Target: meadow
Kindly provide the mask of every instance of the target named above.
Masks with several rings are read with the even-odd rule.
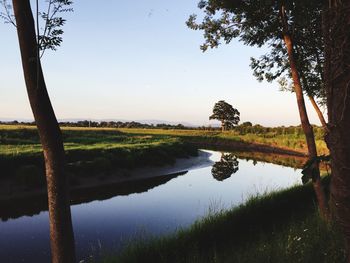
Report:
[[[126,133],[115,129],[103,128],[96,129],[92,128],[62,128],[62,134],[66,153],[67,165],[67,170],[71,174],[72,184],[77,183],[77,177],[105,176],[109,175],[112,170],[116,168],[122,168],[129,169],[147,166],[158,166],[175,163],[176,158],[194,156],[197,154],[197,150],[194,146],[183,143],[180,139],[166,135],[142,135]],[[40,186],[44,184],[44,165],[41,147],[36,129],[31,126],[18,126],[0,125],[0,166],[2,171],[1,178],[8,178],[15,179],[17,184],[32,186]]]
[[[190,130],[186,129],[182,130],[178,129],[135,129],[131,128],[117,129],[129,134],[148,135],[158,135],[179,137],[188,142],[199,143],[206,143],[215,145],[215,143],[220,142],[228,144],[235,142],[242,142],[279,148],[287,150],[293,150],[303,154],[307,154],[307,146],[305,141],[305,137],[300,127],[280,128],[282,127],[272,128],[258,128],[244,129],[238,126],[232,130],[223,132],[216,130]],[[325,155],[329,153],[327,146],[323,138],[324,134],[322,128],[318,127],[314,127],[315,137],[318,153],[320,155]]]

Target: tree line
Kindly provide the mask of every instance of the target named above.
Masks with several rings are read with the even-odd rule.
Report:
[[[148,124],[132,121],[128,122],[114,121],[103,121],[99,122],[97,121],[81,120],[83,121],[69,122],[58,122],[61,127],[86,127],[103,128],[129,128],[152,129],[177,130],[192,130],[215,131],[220,131],[222,127],[208,126],[193,126],[189,127],[182,124],[178,124],[174,125],[162,123],[158,124]],[[241,124],[231,127],[230,130],[241,135],[250,134],[254,134],[264,136],[264,134],[284,135],[303,136],[303,131],[301,125],[293,126],[283,126],[271,127],[265,126],[258,124],[253,124],[252,122],[246,121]],[[36,122],[24,122],[13,120],[15,121],[0,121],[0,124],[7,125],[36,126]],[[317,139],[323,139],[324,134],[324,130],[321,126],[313,125],[316,140]]]

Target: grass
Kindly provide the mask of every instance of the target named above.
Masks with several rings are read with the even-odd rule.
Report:
[[[146,166],[159,166],[173,163],[177,157],[186,157],[196,155],[197,151],[196,147],[183,143],[180,139],[172,136],[164,135],[142,135],[127,133],[115,129],[103,128],[63,128],[62,131],[68,165],[67,168],[72,177],[84,177],[110,174],[114,168],[123,168],[127,169]],[[34,127],[28,126],[0,125],[0,166],[2,170],[1,178],[15,178],[17,183],[40,186],[44,184],[44,166],[41,147],[37,131]]]
[[[345,261],[344,243],[339,230],[335,226],[325,223],[319,216],[314,197],[312,185],[298,186],[289,189],[260,196],[253,197],[245,204],[227,211],[221,211],[210,214],[193,224],[190,228],[180,230],[172,235],[158,238],[152,238],[131,242],[129,246],[117,255],[108,255],[102,261],[106,263],[113,262],[225,262],[283,262],[287,263],[304,262],[335,262],[340,263]]]
[[[305,140],[304,135],[299,133],[291,134],[278,134],[275,132],[268,132],[261,134],[252,133],[242,134],[235,130],[222,132],[216,131],[194,130],[176,130],[154,129],[130,129],[126,128],[122,129],[104,128],[72,128],[62,127],[66,150],[91,149],[137,147],[141,145],[146,145],[159,144],[172,141],[179,138],[187,142],[192,141],[212,142],[219,141],[241,141],[251,143],[256,143],[298,151],[303,153],[307,153],[307,146]],[[36,153],[42,151],[38,142],[38,137],[35,128],[30,126],[0,125],[0,154],[14,155],[25,153]],[[321,136],[316,136],[316,142],[319,155],[328,154],[327,146]]]
[[[278,134],[275,132],[269,132],[261,134],[252,133],[246,134],[241,134],[236,130],[222,132],[216,131],[194,130],[173,130],[151,129],[119,129],[120,131],[131,134],[148,135],[167,135],[181,138],[186,141],[198,142],[198,141],[211,143],[219,141],[223,142],[238,141],[250,143],[255,143],[297,151],[303,153],[307,153],[307,147],[304,135],[302,133],[288,134]],[[328,154],[328,149],[321,135],[316,137],[316,144],[319,156],[320,155]]]
[[[293,150],[303,153],[307,152],[304,136],[299,133],[281,134],[270,131],[261,134],[254,133],[242,134],[237,130],[222,132],[216,131],[194,130],[137,129],[63,127],[62,131],[69,171],[73,176],[84,177],[99,174],[108,174],[114,168],[124,168],[128,169],[150,165],[161,165],[173,163],[177,157],[184,157],[196,154],[196,148],[202,145],[207,146],[218,144],[221,148],[234,142],[241,142],[252,143]],[[39,184],[44,184],[43,176],[44,166],[41,146],[36,128],[32,126],[10,125],[0,125],[0,165],[2,169],[1,177],[16,178],[17,182],[29,182],[33,179],[32,185]],[[326,145],[319,137],[317,142],[319,153],[323,154],[327,153]]]

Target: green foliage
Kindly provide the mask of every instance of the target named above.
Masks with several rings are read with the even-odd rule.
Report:
[[[237,125],[240,120],[240,114],[238,110],[234,108],[228,103],[223,100],[221,100],[214,104],[213,113],[209,118],[210,120],[212,119],[216,119],[222,122],[222,124],[225,129],[229,129]]]
[[[45,24],[43,32],[38,37],[39,42],[38,44],[41,51],[45,51],[47,49],[56,50],[58,46],[62,43],[62,38],[63,32],[62,28],[65,24],[66,20],[61,17],[57,16],[57,14],[65,12],[72,12],[73,8],[68,7],[73,4],[73,1],[67,0],[48,0],[47,12],[40,12],[39,14],[43,20]]]
[[[73,8],[71,8],[73,1],[71,0],[46,0],[46,5],[44,9],[48,11],[37,12],[37,16],[41,18],[43,22],[44,26],[41,28],[37,28],[38,30],[42,29],[42,32],[36,32],[38,41],[38,47],[41,52],[40,57],[42,57],[46,49],[55,50],[61,45],[63,40],[62,36],[64,32],[62,29],[66,21],[66,20],[58,15],[67,12],[73,12]],[[16,27],[15,17],[12,13],[12,5],[6,0],[1,0],[0,4],[3,8],[4,12],[0,12],[0,18],[4,20],[4,22],[14,25]],[[40,27],[39,22],[40,21],[36,21],[38,27]]]
[[[324,61],[324,47],[321,24],[321,12],[323,5],[322,1],[303,1],[299,0],[289,1],[282,1],[274,0],[270,1],[260,0],[242,0],[238,1],[220,0],[201,0],[197,6],[204,12],[204,16],[201,22],[197,22],[197,15],[191,15],[186,23],[188,27],[195,30],[202,30],[205,40],[201,48],[204,52],[209,48],[216,48],[222,43],[229,44],[233,39],[237,38],[246,45],[261,47],[263,46],[268,47],[268,52],[259,58],[251,58],[251,66],[254,76],[260,81],[264,80],[271,81],[278,79],[282,90],[291,90],[292,86],[289,80],[291,77],[291,72],[286,48],[283,42],[283,32],[280,14],[282,4],[287,12],[289,30],[288,34],[292,37],[295,51],[295,57],[303,88],[306,93],[311,96],[321,98],[323,101],[325,96],[322,78],[323,65]]]

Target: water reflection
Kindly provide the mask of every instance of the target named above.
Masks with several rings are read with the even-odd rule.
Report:
[[[165,184],[169,181],[179,176],[186,174],[187,170],[174,174],[133,181],[127,181],[115,184],[107,184],[91,188],[75,188],[71,193],[71,205],[86,203],[97,200],[105,200],[114,197],[146,192],[155,187]],[[215,152],[216,158],[221,158],[215,162],[211,169],[212,177],[219,181],[225,180],[238,171],[238,159],[252,161],[253,167],[260,163],[271,163],[281,165],[285,167],[292,167],[295,169],[300,169],[307,159],[304,157],[298,157],[275,154],[270,154],[255,152],[239,152],[231,153]],[[34,195],[24,195],[21,197],[14,197],[10,196],[0,199],[0,219],[4,221],[21,217],[26,215],[33,216],[47,210],[47,193],[44,191],[38,192]]]
[[[115,251],[119,249],[139,232],[152,234],[156,236],[171,233],[180,227],[187,227],[201,217],[207,214],[209,208],[217,201],[224,208],[228,208],[234,205],[238,205],[245,201],[249,196],[293,185],[300,181],[300,171],[267,163],[269,159],[264,162],[258,160],[254,167],[252,159],[248,160],[248,154],[240,157],[240,153],[228,154],[223,154],[219,152],[210,152],[214,167],[205,167],[190,171],[184,176],[177,175],[152,178],[142,182],[126,182],[89,190],[85,189],[76,189],[72,194],[73,202],[72,211],[78,260],[85,259],[92,254],[96,255],[96,251],[91,249],[100,247],[106,251]],[[23,199],[18,201],[8,200],[6,206],[0,202],[0,215],[3,219],[11,217],[18,217],[22,214],[40,213],[31,217],[26,216],[0,223],[0,254],[1,262],[49,262],[50,258],[48,213],[39,211],[46,210],[45,201],[32,199],[27,197],[25,203]],[[225,179],[224,183],[213,178],[212,170],[219,180]],[[239,160],[239,172],[232,176],[238,169]],[[10,212],[9,208],[15,209]]]
[[[177,172],[166,176],[160,176],[116,183],[107,184],[88,188],[80,188],[74,189],[71,193],[71,205],[87,203],[98,200],[106,200],[116,196],[125,196],[136,193],[141,193],[146,192],[156,187],[164,184],[175,178],[186,174],[188,171]],[[1,221],[5,221],[25,216],[33,216],[48,210],[47,203],[47,194],[44,192],[28,197],[6,199],[0,200],[0,217]]]
[[[214,178],[219,181],[222,181],[228,178],[233,174],[237,172],[239,168],[239,161],[238,161],[236,156],[231,153],[223,153],[222,151],[220,161],[214,163],[211,172]]]

